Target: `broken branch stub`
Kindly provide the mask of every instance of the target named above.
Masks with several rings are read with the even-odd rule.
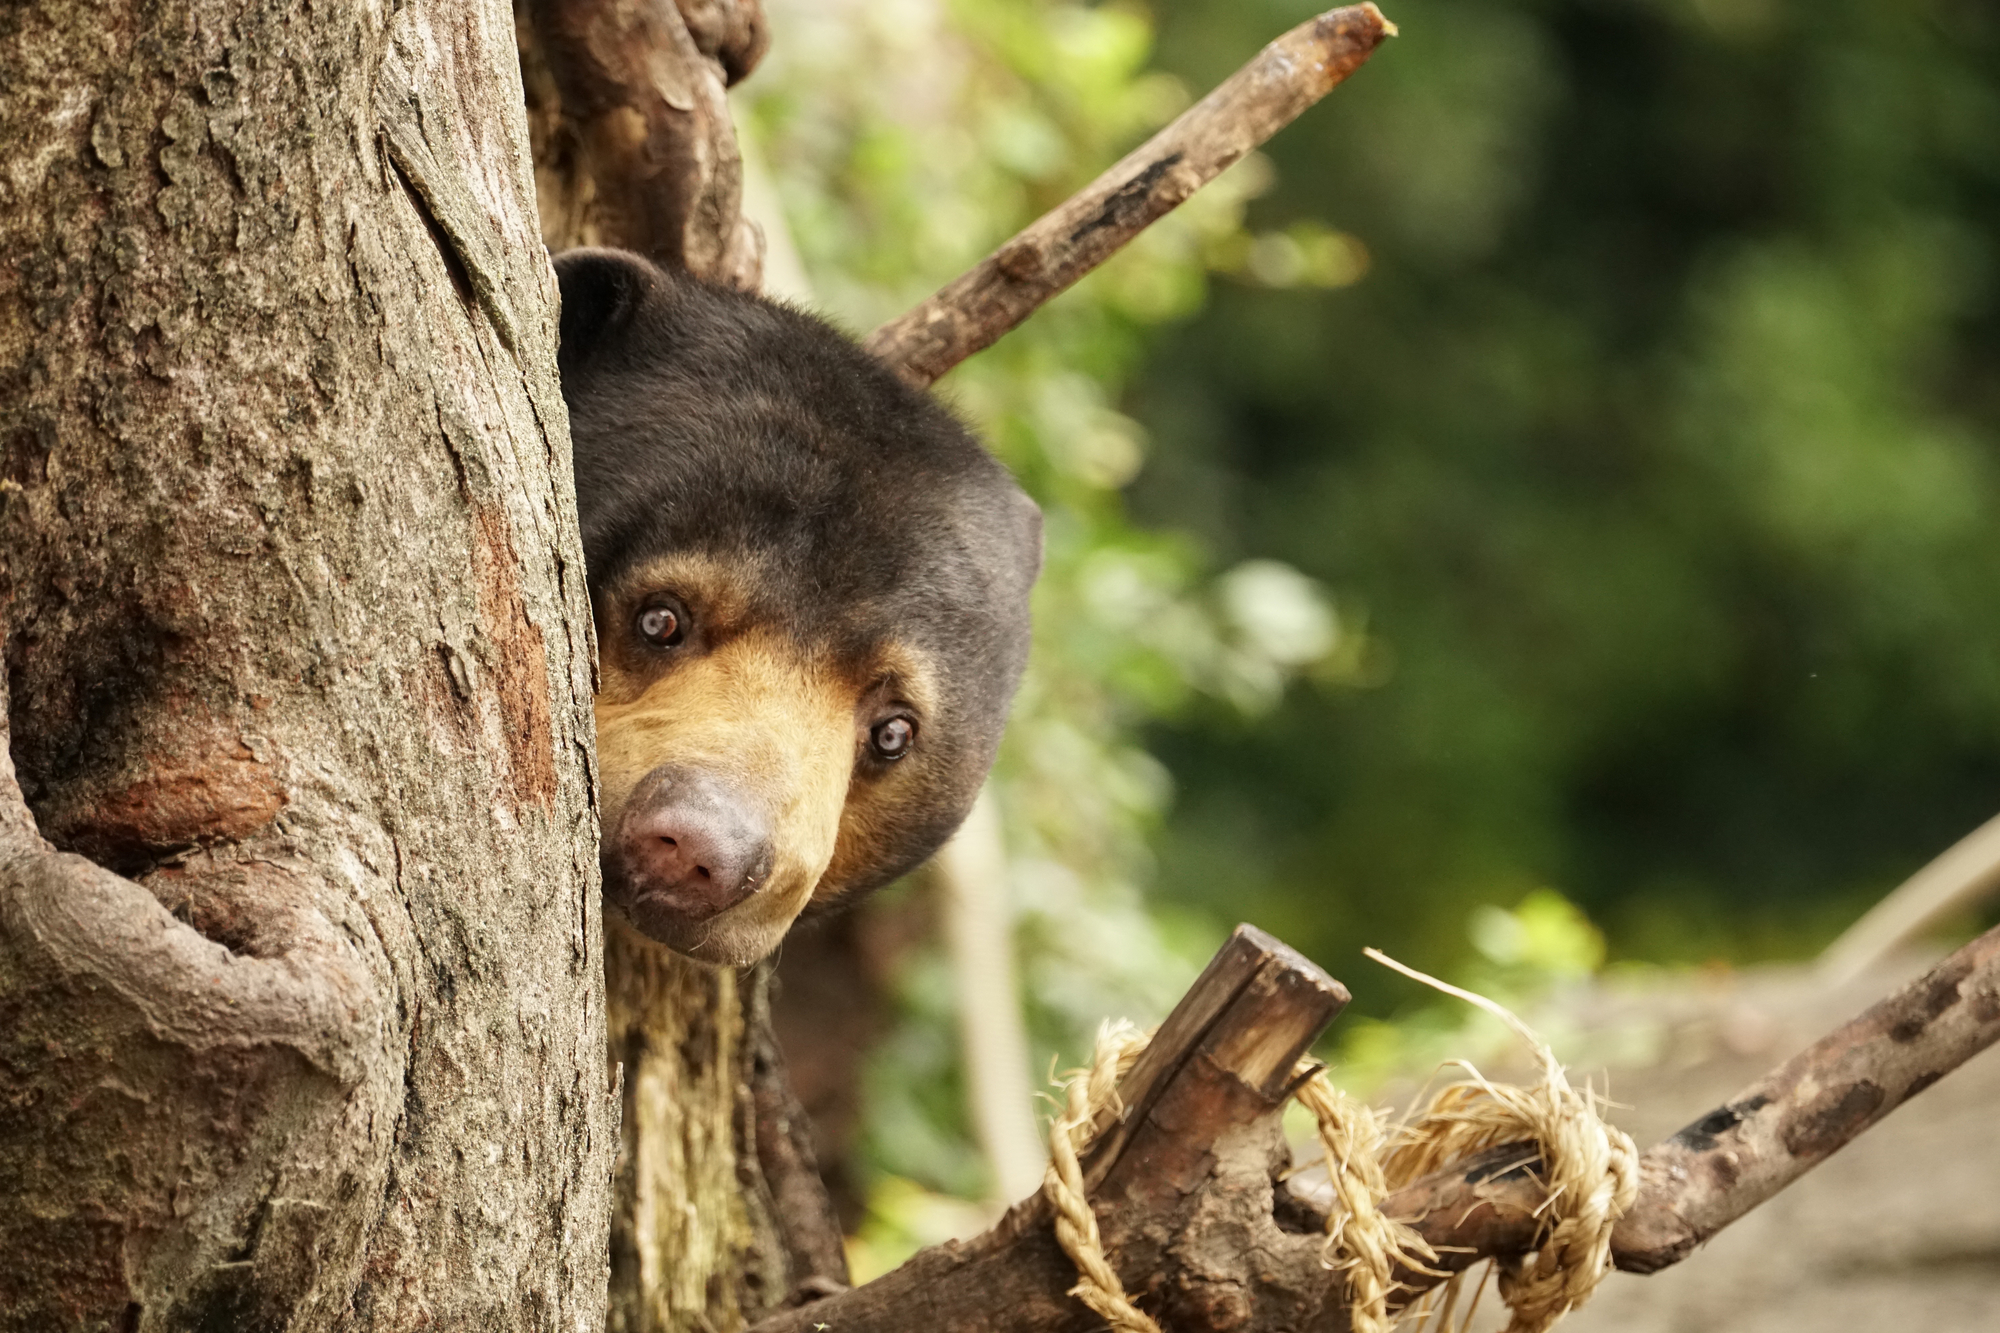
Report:
[[[872,332],[865,345],[909,382],[924,388],[969,356],[989,346],[1053,296],[1072,285],[1143,230],[1301,114],[1359,67],[1395,29],[1371,2],[1332,10],[1295,28],[1268,45],[1236,74],[1073,197],[1026,228],[971,270],[907,313]]]
[[[1119,1088],[1121,1110],[1105,1112],[1082,1166],[1108,1254],[1129,1294],[1175,1332],[1349,1327],[1346,1284],[1324,1263],[1324,1217],[1279,1182],[1289,1162],[1279,1121],[1297,1059],[1347,998],[1336,982],[1263,933],[1242,926],[1160,1029]],[[1621,1270],[1644,1273],[1669,1266],[2000,1036],[2000,928],[1996,928],[1645,1155],[1639,1199],[1612,1234],[1612,1259]],[[924,1250],[903,1267],[860,1288],[763,1321],[752,1333],[804,1333],[819,1326],[860,1333],[949,1328],[974,1333],[1064,1333],[1102,1323],[1068,1294],[1077,1270],[1055,1242],[1046,1197],[1037,1192],[981,1237]],[[1380,1211],[1408,1222],[1437,1255],[1422,1267],[1398,1270],[1394,1308],[1483,1259],[1524,1255],[1542,1240],[1546,1191],[1537,1145],[1519,1142],[1487,1150],[1390,1194]]]
[[[1131,1296],[1177,1333],[1260,1327],[1306,1327],[1338,1314],[1344,1295],[1340,1279],[1320,1262],[1324,1236],[1283,1230],[1271,1215],[1277,1180],[1290,1161],[1282,1136],[1282,1112],[1297,1061],[1347,1001],[1346,990],[1301,956],[1264,933],[1243,925],[1223,946],[1119,1086],[1119,1110],[1107,1110],[1082,1164],[1109,1257]],[[980,1237],[930,1248],[876,1282],[760,1322],[754,1333],[806,1333],[819,1326],[857,1333],[949,1328],[958,1333],[1013,1333],[1100,1328],[1102,1321],[1067,1292],[1077,1279],[1075,1264],[1056,1245],[1045,1195],[1037,1192]]]

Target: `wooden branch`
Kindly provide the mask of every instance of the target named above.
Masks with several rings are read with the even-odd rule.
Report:
[[[906,314],[874,331],[865,345],[913,385],[928,386],[961,361],[992,344],[1049,299],[1077,281],[1148,226],[1301,114],[1359,67],[1394,29],[1371,2],[1330,11],[1278,37],[1235,75],[1072,198],[1016,235],[973,269]]]
[[[743,1109],[747,1142],[739,1147],[739,1161],[755,1161],[758,1169],[745,1187],[768,1191],[775,1232],[786,1251],[791,1305],[846,1289],[850,1282],[839,1219],[819,1172],[810,1119],[792,1090],[770,1015],[777,964],[768,958],[748,969],[740,979],[744,1027],[744,1079],[750,1094],[749,1106]]]
[[[1930,972],[1803,1052],[1729,1102],[1649,1151],[1643,1164],[1643,1207],[1627,1217],[1613,1237],[1620,1268],[1648,1273],[1676,1262],[1710,1236],[1802,1175],[1913,1095],[2000,1039],[2000,927],[1956,951]]]
[[[1811,1169],[1904,1102],[2000,1039],[2000,927],[1959,949],[1930,971],[1644,1154],[1639,1202],[1613,1233],[1613,1258],[1621,1270],[1646,1274],[1665,1268]],[[1454,1271],[1491,1255],[1523,1252],[1534,1243],[1543,1195],[1535,1146],[1513,1144],[1431,1176],[1391,1196],[1384,1211],[1412,1222]],[[1404,1282],[1414,1293],[1437,1279],[1405,1273]]]
[[[1105,1123],[1084,1167],[1109,1253],[1128,1289],[1177,1333],[1211,1329],[1346,1328],[1345,1291],[1321,1261],[1324,1217],[1275,1181],[1283,1166],[1276,1130],[1293,1063],[1346,997],[1337,984],[1269,937],[1242,926],[1154,1037],[1120,1089],[1127,1111]],[[1640,1200],[1613,1234],[1613,1259],[1623,1270],[1648,1274],[1675,1262],[2000,1036],[2000,928],[1995,929],[1644,1155]],[[975,1333],[1067,1333],[1100,1325],[1068,1292],[1076,1270],[1054,1241],[1049,1213],[1038,1192],[982,1236],[929,1249],[876,1282],[761,1322],[752,1333],[806,1333],[821,1325],[848,1333],[884,1333],[949,1328]],[[1525,1142],[1495,1148],[1394,1192],[1383,1211],[1410,1222],[1439,1253],[1432,1272],[1402,1271],[1402,1302],[1484,1259],[1526,1253],[1539,1239],[1544,1190],[1538,1149]]]
[[[719,284],[754,290],[761,278],[762,237],[740,214],[742,169],[724,89],[749,72],[768,44],[758,0],[689,0],[685,12],[670,0],[523,0],[526,21],[518,24],[545,237],[553,247],[598,243],[631,249]]]
[[[1108,1251],[1130,1293],[1178,1333],[1253,1327],[1309,1327],[1337,1314],[1343,1292],[1337,1278],[1320,1264],[1321,1236],[1284,1232],[1273,1219],[1274,1180],[1287,1163],[1280,1120],[1295,1063],[1348,999],[1344,989],[1303,957],[1252,927],[1239,927],[1166,1022],[1120,1088],[1124,1115],[1109,1115],[1083,1164]],[[1054,1241],[1048,1212],[1038,1192],[981,1237],[928,1249],[891,1274],[860,1288],[762,1321],[755,1333],[805,1333],[822,1326],[848,1333],[948,1329],[958,1333],[1088,1329],[1102,1322],[1066,1292],[1076,1281],[1075,1267]]]

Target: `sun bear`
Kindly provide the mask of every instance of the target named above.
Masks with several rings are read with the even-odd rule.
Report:
[[[785,305],[704,284],[620,251],[576,249],[555,258],[562,300],[559,365],[571,419],[579,516],[601,666],[596,706],[605,900],[645,934],[702,961],[741,965],[769,954],[801,913],[883,884],[929,857],[963,821],[990,766],[1029,651],[1028,597],[1041,560],[1041,514],[958,419],[825,322]]]

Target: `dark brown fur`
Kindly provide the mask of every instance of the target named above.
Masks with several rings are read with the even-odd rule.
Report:
[[[740,963],[768,953],[802,910],[883,884],[929,856],[963,820],[990,765],[1028,647],[1027,597],[1040,561],[1040,514],[958,421],[823,322],[784,306],[706,286],[613,251],[572,251],[556,261],[563,292],[562,373],[572,417],[578,500],[602,661],[598,714],[607,899],[655,936],[700,958]],[[634,910],[647,891],[616,850],[630,802],[664,766],[694,767],[725,785],[770,831],[771,851],[754,893],[709,919]],[[663,651],[634,629],[639,611],[669,595],[687,612],[687,640]],[[868,745],[872,727],[891,714],[914,718],[918,740],[902,759],[882,763]]]

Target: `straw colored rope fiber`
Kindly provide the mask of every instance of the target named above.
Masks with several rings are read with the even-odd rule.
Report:
[[[1098,1033],[1093,1061],[1089,1069],[1073,1071],[1064,1079],[1064,1102],[1050,1129],[1050,1161],[1042,1187],[1056,1213],[1055,1230],[1060,1245],[1079,1269],[1079,1282],[1069,1291],[1107,1321],[1114,1333],[1163,1333],[1153,1320],[1129,1301],[1119,1278],[1103,1252],[1098,1222],[1085,1192],[1079,1158],[1094,1137],[1098,1115],[1107,1109],[1120,1114],[1116,1085],[1130,1069],[1149,1039],[1130,1022],[1107,1022]]]
[[[1439,1090],[1423,1113],[1391,1130],[1381,1114],[1337,1090],[1315,1063],[1301,1062],[1296,1098],[1314,1116],[1334,1199],[1328,1215],[1327,1262],[1346,1278],[1353,1333],[1388,1333],[1399,1321],[1428,1314],[1426,1303],[1389,1315],[1397,1268],[1421,1269],[1436,1257],[1411,1229],[1380,1212],[1381,1201],[1396,1188],[1486,1148],[1530,1140],[1539,1147],[1549,1189],[1541,1243],[1533,1253],[1500,1271],[1499,1294],[1512,1313],[1507,1333],[1541,1333],[1587,1299],[1610,1268],[1610,1231],[1637,1198],[1638,1153],[1629,1136],[1602,1121],[1598,1097],[1572,1089],[1552,1052],[1519,1018],[1494,1002],[1408,969],[1370,949],[1376,961],[1492,1013],[1516,1032],[1533,1052],[1538,1077],[1526,1088],[1491,1083],[1466,1064],[1467,1078]],[[1116,1088],[1148,1041],[1128,1022],[1101,1029],[1091,1065],[1065,1077],[1063,1103],[1050,1128],[1050,1162],[1043,1187],[1056,1215],[1056,1237],[1079,1271],[1073,1294],[1106,1321],[1114,1333],[1164,1333],[1157,1321],[1132,1303],[1105,1254],[1095,1214],[1084,1191],[1080,1160],[1100,1125],[1121,1114]],[[1439,1323],[1449,1328],[1455,1288]]]

